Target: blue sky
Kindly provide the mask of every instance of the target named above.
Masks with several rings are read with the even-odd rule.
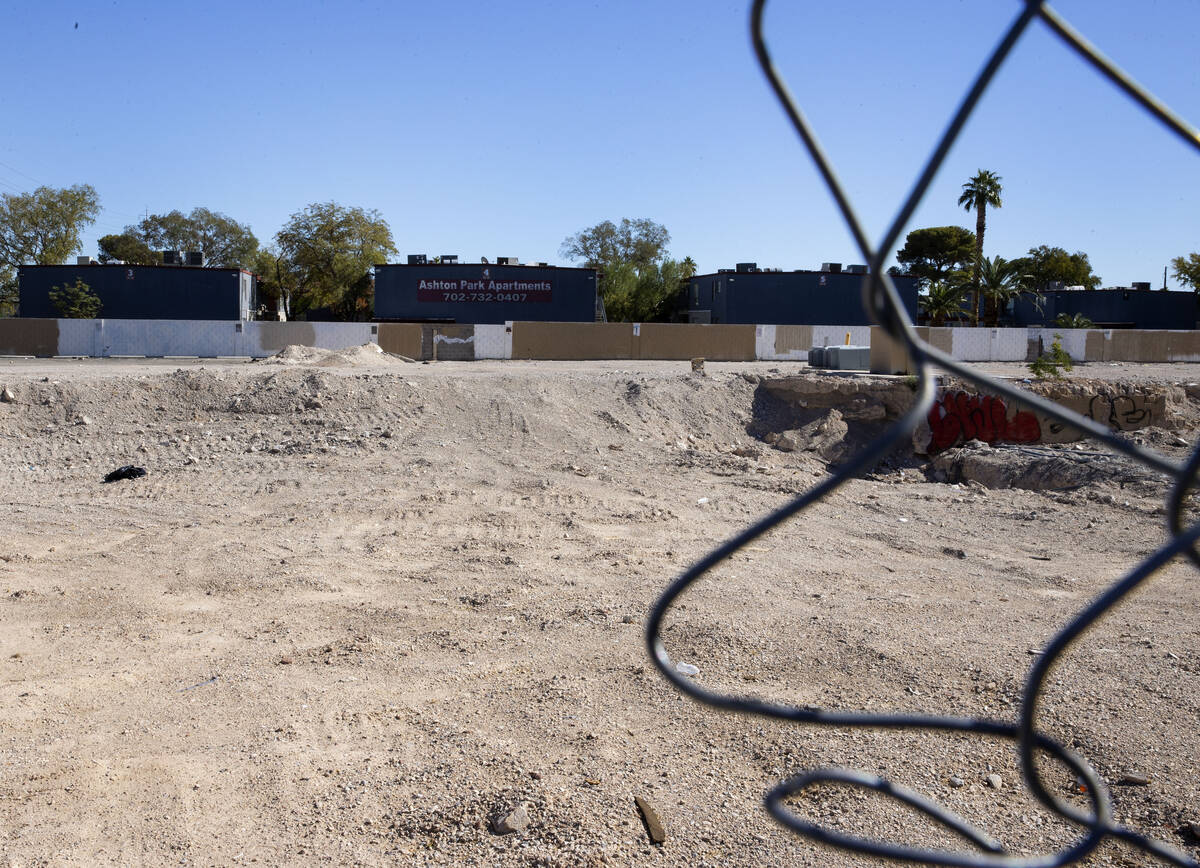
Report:
[[[607,218],[649,217],[668,226],[674,256],[692,255],[704,272],[746,261],[788,269],[862,260],[754,62],[747,33],[747,4],[706,0],[575,2],[286,3],[47,2],[11,6],[5,13],[0,192],[88,182],[98,189],[104,210],[81,251],[96,254],[95,239],[151,213],[205,206],[246,222],[265,243],[295,211],[320,200],[378,209],[390,224],[399,252],[455,253],[466,260],[507,255],[565,264],[558,250],[565,236]],[[1036,24],[1004,67],[909,228],[953,223],[974,229],[974,218],[955,204],[962,183],[980,167],[1002,175],[1005,207],[989,215],[985,252],[1012,258],[1041,243],[1085,251],[1106,286],[1145,280],[1159,286],[1170,257],[1199,250],[1200,154],[1164,132]],[[873,239],[881,235],[972,75],[1020,7],[1019,0],[819,3],[772,0],[767,15],[770,45],[841,175]],[[1191,0],[1063,0],[1054,7],[1188,120],[1200,124],[1199,4]]]

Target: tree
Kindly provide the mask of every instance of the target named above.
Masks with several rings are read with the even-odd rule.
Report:
[[[123,233],[103,236],[98,240],[99,258],[102,263],[118,262],[133,265],[150,265],[161,264],[161,254],[153,250],[143,241],[134,235]]]
[[[904,246],[897,252],[896,257],[901,266],[901,273],[918,278],[923,283],[959,283],[966,279],[965,271],[972,262],[975,254],[976,236],[967,229],[957,226],[943,226],[917,229],[907,234]]]
[[[574,261],[583,261],[586,267],[596,268],[603,274],[612,266],[622,263],[628,263],[640,268],[661,262],[666,257],[666,246],[670,240],[669,232],[665,227],[647,218],[623,218],[619,226],[609,221],[604,221],[565,239],[560,249],[561,254]]]
[[[44,265],[64,263],[79,247],[82,230],[94,222],[100,210],[98,196],[94,188],[85,184],[59,189],[43,186],[28,194],[0,194],[0,272],[15,272],[19,266],[33,264]]]
[[[258,277],[258,294],[260,303],[266,306],[272,312],[278,309],[279,302],[282,301],[285,316],[291,317],[291,305],[292,299],[299,289],[299,275],[295,266],[275,244],[257,250],[252,270]]]
[[[210,267],[252,267],[258,246],[258,240],[247,225],[238,223],[226,215],[198,206],[188,214],[175,210],[163,215],[150,215],[135,226],[126,227],[124,234],[138,240],[152,250],[203,251],[205,258],[205,264]]]
[[[1028,276],[1021,273],[1019,260],[1010,262],[997,255],[991,259],[984,258],[980,266],[978,288],[986,303],[986,326],[993,327],[997,326],[1000,310],[1011,300],[1028,290]]]
[[[370,301],[373,291],[372,266],[385,261],[397,252],[390,229],[378,211],[340,205],[334,202],[311,204],[293,215],[275,237],[281,257],[290,265],[290,277],[295,287],[289,306],[298,312],[327,307],[346,320],[370,315]]]
[[[1094,321],[1082,314],[1077,313],[1071,314],[1064,312],[1058,314],[1055,320],[1056,326],[1068,329],[1091,329],[1095,327]]]
[[[91,291],[89,286],[81,278],[76,278],[75,283],[52,287],[48,294],[50,300],[62,318],[70,318],[91,319],[96,317],[102,306],[101,300]]]
[[[978,325],[980,272],[983,256],[984,237],[986,226],[986,209],[989,205],[995,208],[1002,207],[1001,192],[1002,194],[1001,177],[989,170],[980,170],[962,186],[962,192],[958,200],[959,205],[969,212],[974,210],[976,214],[976,248],[972,283],[974,288],[972,299],[971,312],[973,325]]]
[[[1069,254],[1064,248],[1042,245],[1030,249],[1027,256],[1014,260],[1014,265],[1024,274],[1029,276],[1028,284],[1030,288],[1044,292],[1050,282],[1061,282],[1065,286],[1081,285],[1090,290],[1096,288],[1101,282],[1101,278],[1093,273],[1087,254],[1080,252]]]
[[[560,250],[565,257],[599,270],[599,290],[609,319],[616,321],[651,321],[669,318],[672,299],[695,271],[695,264],[689,256],[681,263],[667,258],[666,248],[671,236],[665,227],[647,218],[623,218],[619,226],[607,220],[565,239]]]
[[[1176,280],[1189,286],[1193,291],[1200,292],[1200,254],[1190,253],[1186,257],[1182,256],[1172,259],[1172,275]]]
[[[918,297],[918,301],[929,320],[929,324],[934,327],[945,326],[947,319],[960,317],[963,311],[963,304],[968,285],[964,283],[953,283],[936,279],[928,284],[926,293]]]
[[[687,286],[687,267],[683,262],[667,259],[660,264],[653,263],[640,267],[628,262],[621,262],[610,267],[602,285],[606,312],[610,321],[655,322],[669,320],[681,287]]]

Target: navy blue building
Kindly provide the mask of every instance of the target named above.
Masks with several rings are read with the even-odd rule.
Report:
[[[742,263],[735,269],[693,277],[688,288],[688,318],[690,322],[762,324],[865,325],[873,323],[862,305],[862,286],[867,276],[865,266],[851,266],[844,271],[839,264],[829,264],[822,271],[801,271],[759,270],[754,263]],[[917,314],[917,280],[910,277],[892,276],[894,283],[906,310],[914,320]]]
[[[531,265],[444,262],[375,265],[375,319],[384,321],[447,322],[482,324],[499,324],[509,321],[548,321],[569,322],[592,321],[596,318],[597,283],[595,269]]]
[[[1097,328],[1119,328],[1188,330],[1197,328],[1197,298],[1195,292],[1151,290],[1147,288],[1112,288],[1097,290],[1053,290],[1045,292],[1040,311],[1031,298],[1022,296],[1013,303],[1012,318],[1018,326],[1053,326],[1056,317],[1062,314],[1083,316],[1091,320]]]
[[[103,304],[97,317],[110,319],[227,320],[248,320],[256,305],[256,279],[250,272],[236,268],[214,268],[167,265],[162,266],[80,264],[72,265],[23,266],[19,268],[19,317],[57,318],[61,315],[51,302],[49,294],[52,289],[82,280]]]

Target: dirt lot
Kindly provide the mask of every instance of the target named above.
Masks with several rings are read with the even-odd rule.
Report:
[[[1072,838],[1020,788],[1012,745],[980,738],[793,726],[717,713],[680,698],[658,676],[643,652],[643,615],[666,582],[713,544],[810,485],[828,471],[817,453],[766,448],[759,381],[800,371],[795,364],[708,365],[708,376],[694,376],[686,363],[406,363],[364,352],[323,359],[294,352],[288,363],[0,360],[0,380],[15,400],[0,404],[0,501],[6,509],[0,570],[0,865],[188,864],[871,865],[787,835],[764,815],[761,794],[787,774],[837,764],[883,774],[952,807],[1019,853],[1046,853]],[[672,617],[667,636],[673,657],[696,665],[701,683],[797,703],[849,709],[905,709],[1011,718],[1032,654],[1078,608],[1162,541],[1164,481],[1120,462],[1078,487],[1043,492],[935,482],[911,455],[892,460],[730,561]],[[1102,623],[1056,671],[1040,725],[1088,758],[1112,785],[1118,819],[1200,856],[1190,824],[1200,823],[1200,591],[1194,570],[1177,561]],[[912,816],[857,794],[825,788],[797,800],[796,810],[847,830],[914,843],[959,846]],[[1081,368],[1088,377],[1183,383],[1200,380],[1200,365]],[[1144,439],[1177,460],[1195,409],[1184,407]],[[650,844],[633,797],[650,801],[666,826],[666,843]],[[1134,851],[1108,843],[1087,865],[1153,864]],[[529,821],[519,832],[497,835],[491,823],[522,804]],[[142,478],[101,485],[105,472],[132,462],[148,469]],[[1054,766],[1045,777],[1065,795],[1075,782]]]

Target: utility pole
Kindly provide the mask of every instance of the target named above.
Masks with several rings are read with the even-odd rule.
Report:
[[[1167,266],[1164,266],[1163,281],[1163,286],[1162,288],[1164,292],[1168,289],[1167,284]]]

